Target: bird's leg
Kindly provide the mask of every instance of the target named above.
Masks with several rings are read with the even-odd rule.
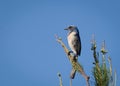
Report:
[[[69,51],[68,53],[68,57],[72,52],[73,54],[73,51]]]
[[[77,62],[78,58],[78,55],[75,54],[74,57],[74,58]]]

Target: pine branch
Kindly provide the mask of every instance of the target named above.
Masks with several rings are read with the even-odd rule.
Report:
[[[65,45],[62,41],[62,39],[56,36],[56,38],[58,42],[59,43],[60,43],[64,50],[72,66],[72,70],[73,68],[72,72],[74,69],[73,75],[76,71],[79,72],[81,74],[83,74],[81,75],[85,78],[87,86],[90,86],[89,81],[89,79],[90,77],[86,75],[82,67],[79,62],[75,60],[73,55],[69,54],[71,55],[67,54],[69,53],[69,51]]]
[[[116,71],[113,78],[112,71],[112,65],[110,57],[108,59],[110,66],[108,71],[108,68],[106,64],[106,57],[107,51],[105,47],[105,40],[102,44],[101,52],[102,56],[102,62],[101,60],[102,64],[99,63],[99,59],[97,58],[99,58],[96,52],[96,42],[93,36],[92,41],[92,45],[91,49],[93,52],[94,61],[96,62],[94,62],[95,66],[93,68],[93,74],[95,81],[95,86],[116,86]]]

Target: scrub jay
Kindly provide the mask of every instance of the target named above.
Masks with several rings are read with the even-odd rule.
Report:
[[[67,54],[70,54],[72,52],[75,56],[77,60],[78,56],[80,56],[81,52],[81,42],[78,29],[76,26],[70,25],[72,26],[70,26],[64,29],[67,30],[68,30],[68,34],[67,38],[69,46],[70,47],[72,51],[71,51]]]

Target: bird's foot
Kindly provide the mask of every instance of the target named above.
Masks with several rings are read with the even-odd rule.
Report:
[[[76,61],[78,60],[78,55],[74,55],[75,62]]]
[[[74,54],[73,51],[69,51],[68,54],[68,56],[71,55],[73,56],[73,60],[77,61],[78,59],[78,55]]]
[[[68,55],[72,55],[70,54],[73,53],[73,51],[69,51],[68,54]]]

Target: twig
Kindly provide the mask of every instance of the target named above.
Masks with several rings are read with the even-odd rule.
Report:
[[[70,77],[70,86],[72,86],[72,79]]]
[[[63,86],[62,81],[62,77],[60,73],[58,73],[59,80],[60,82],[60,86]]]

